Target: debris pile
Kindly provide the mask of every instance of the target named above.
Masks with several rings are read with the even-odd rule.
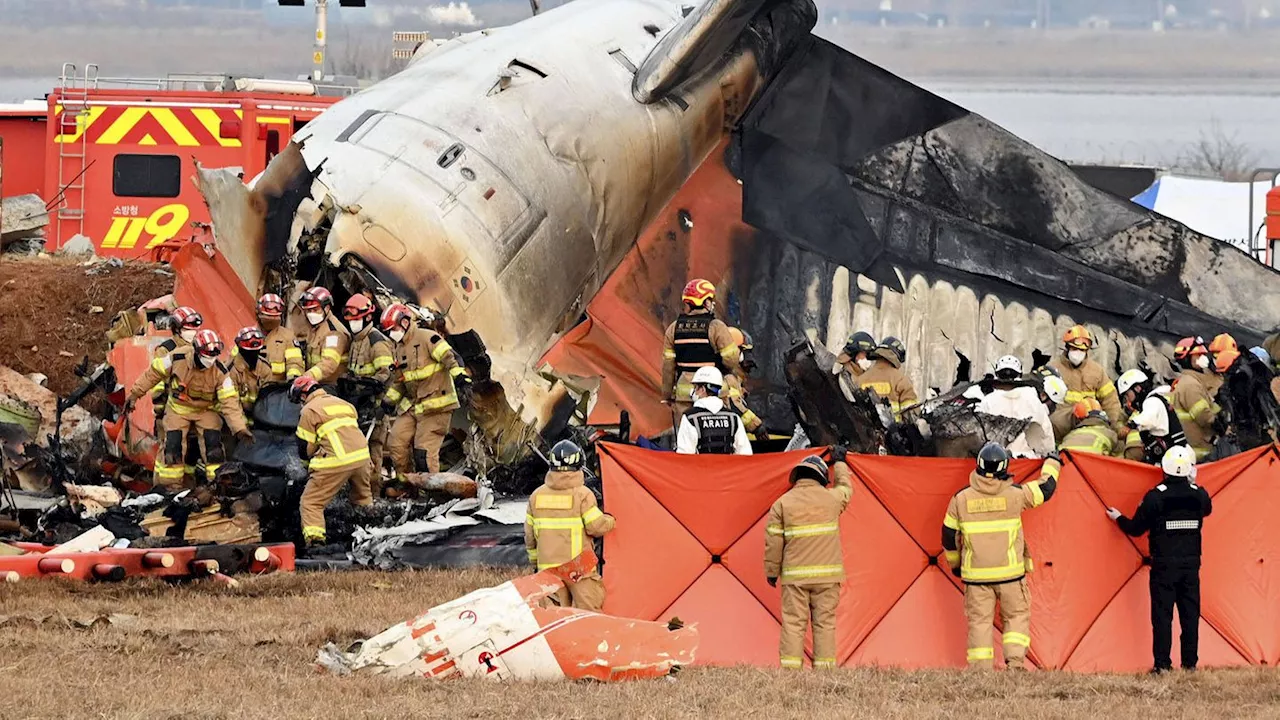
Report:
[[[22,255],[31,255],[43,251],[46,239],[45,230],[50,221],[44,200],[34,193],[4,198],[0,201],[0,252]]]

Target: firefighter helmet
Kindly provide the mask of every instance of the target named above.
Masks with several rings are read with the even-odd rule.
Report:
[[[1018,357],[1010,355],[999,357],[994,366],[994,373],[997,378],[1004,380],[1015,380],[1023,374],[1023,365]]]
[[[235,344],[241,350],[253,352],[262,350],[265,346],[265,336],[261,330],[255,326],[248,326],[241,329],[237,334],[235,338]]]
[[[1175,445],[1166,450],[1160,463],[1164,474],[1173,477],[1189,478],[1193,475],[1196,462],[1196,457],[1194,452],[1191,448],[1184,445]]]
[[[1207,354],[1209,350],[1203,338],[1199,336],[1187,337],[1179,340],[1175,347],[1174,354],[1175,360],[1184,361],[1193,356]]]
[[[304,374],[293,381],[288,390],[288,397],[291,402],[301,404],[320,386],[316,379],[310,375]]]
[[[1242,354],[1236,349],[1232,349],[1228,348],[1214,354],[1214,368],[1217,373],[1222,374],[1227,373],[1235,362]]]
[[[705,385],[713,387],[718,391],[724,384],[724,377],[720,370],[714,367],[701,367],[693,375],[691,382],[694,386],[701,385]]]
[[[1226,352],[1234,352],[1238,353],[1239,349],[1238,344],[1234,338],[1229,333],[1223,333],[1214,337],[1210,344],[1208,345],[1208,349],[1211,353],[1218,354]]]
[[[217,358],[221,353],[224,347],[223,343],[215,331],[206,329],[198,331],[192,343],[196,351],[199,355],[209,358]]]
[[[905,363],[907,352],[905,345],[897,337],[887,337],[882,340],[877,349],[882,350],[887,350],[895,355],[899,364]]]
[[[1081,325],[1075,325],[1068,329],[1063,337],[1064,346],[1068,348],[1087,350],[1091,349],[1094,345],[1094,340],[1088,329]]]
[[[1135,387],[1145,387],[1150,379],[1148,375],[1140,369],[1132,369],[1122,373],[1116,382],[1117,391],[1122,395]]]
[[[753,349],[753,343],[750,335],[739,328],[735,327],[729,327],[729,333],[734,345],[744,350],[749,350]]]
[[[1093,413],[1103,413],[1102,408],[1099,402],[1094,398],[1086,398],[1074,404],[1073,411],[1074,417],[1078,420],[1084,420]]]
[[[203,319],[201,314],[193,308],[186,306],[181,306],[174,309],[170,314],[172,321],[172,327],[176,329],[187,329],[185,330],[197,329],[203,326]]]
[[[282,317],[285,310],[285,304],[283,300],[279,295],[269,293],[263,295],[257,300],[256,311],[258,315],[266,317]]]
[[[828,465],[819,455],[810,455],[801,460],[790,472],[789,480],[793,484],[803,478],[814,479],[824,486],[828,484]]]
[[[1007,479],[1009,475],[1008,469],[1010,461],[1009,453],[1003,446],[993,442],[988,442],[980,449],[977,459],[977,473],[984,477],[999,479]]]
[[[851,357],[855,357],[860,353],[865,353],[869,354],[875,350],[877,345],[872,335],[865,332],[860,331],[852,334],[848,339],[844,347],[844,353]]]
[[[552,470],[563,471],[577,470],[583,467],[585,460],[582,448],[571,440],[561,440],[553,446],[548,456],[549,464]]]
[[[320,286],[316,286],[305,291],[299,298],[299,306],[303,309],[307,311],[323,310],[332,307],[333,301],[333,297],[330,291],[326,288]]]
[[[1055,375],[1044,376],[1042,388],[1045,396],[1056,405],[1063,403],[1068,393],[1068,387],[1063,379]]]
[[[376,309],[373,303],[368,297],[361,293],[357,293],[350,297],[344,307],[342,313],[344,319],[349,321],[368,318],[374,314]]]
[[[715,299],[716,288],[710,281],[699,278],[688,282],[684,288],[682,294],[682,299],[685,304],[695,308],[699,308],[704,307],[707,301]]]
[[[398,328],[407,331],[412,324],[414,315],[408,306],[401,303],[394,303],[386,308],[381,317],[380,322],[381,329],[385,332],[389,332],[394,329]]]

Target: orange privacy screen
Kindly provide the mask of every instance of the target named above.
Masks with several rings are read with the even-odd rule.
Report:
[[[769,587],[763,574],[764,522],[769,507],[788,487],[789,468],[813,450],[753,456],[687,456],[603,443],[601,455],[606,509],[617,518],[617,528],[605,538],[607,613],[651,620],[677,616],[700,631],[699,663],[776,665],[780,623],[779,590]],[[962,587],[941,558],[941,524],[949,497],[967,484],[972,460],[849,455],[855,493],[840,523],[848,579],[842,588],[838,619],[838,661],[843,665],[884,665],[910,668],[966,666]],[[1150,668],[1151,654],[1145,539],[1128,539],[1104,513],[1109,504],[1132,516],[1144,493],[1160,481],[1156,467],[1080,453],[1066,457],[1056,493],[1049,503],[1023,516],[1036,571],[1029,575],[1033,599],[1031,660],[1040,668],[1127,672]],[[1279,451],[1267,446],[1199,469],[1198,481],[1213,495],[1214,513],[1205,523],[1200,652],[1202,667],[1280,663],[1280,530]],[[1016,480],[1036,477],[1039,463],[1019,460],[1012,467]]]

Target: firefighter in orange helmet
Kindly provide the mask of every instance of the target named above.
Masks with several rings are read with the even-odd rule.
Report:
[[[998,602],[1002,619],[1004,656],[1008,669],[1024,669],[1024,660],[1030,644],[1030,596],[1025,575],[1032,568],[1025,544],[1021,517],[1023,512],[1047,502],[1054,494],[1061,465],[1055,453],[1044,460],[1040,479],[1018,486],[1010,484],[1010,454],[997,443],[987,443],[980,451],[969,485],[951,498],[943,523],[942,540],[947,562],[965,586],[965,611],[968,622],[968,642],[967,659],[970,667],[991,668],[995,659],[991,643],[995,610]]]
[[[367,506],[373,504],[369,483],[369,452],[365,437],[358,427],[355,408],[348,402],[325,392],[311,375],[303,375],[296,379],[289,388],[289,400],[303,405],[296,433],[300,458],[308,459],[309,477],[300,501],[300,509],[303,539],[308,546],[324,545],[326,540],[325,507],[344,486],[350,484],[349,501],[356,506]]]
[[[317,286],[307,290],[300,296],[299,303],[309,328],[304,344],[306,349],[305,355],[306,373],[323,385],[331,385],[344,373],[349,360],[350,332],[333,314],[333,296],[327,288]]]
[[[1225,376],[1232,363],[1240,356],[1238,344],[1234,337],[1227,333],[1223,333],[1214,337],[1208,346],[1210,354],[1212,371],[1207,388],[1211,398],[1217,399],[1218,393],[1225,381]]]
[[[1073,414],[1076,424],[1059,445],[1059,449],[1109,456],[1117,449],[1118,437],[1109,425],[1109,419],[1098,401],[1093,398],[1085,398],[1074,405]]]
[[[161,358],[156,358],[129,392],[126,410],[140,397],[158,384],[162,386],[166,398],[161,452],[155,461],[153,471],[157,485],[176,490],[184,484],[183,458],[186,454],[189,429],[198,429],[197,443],[205,462],[206,480],[210,482],[226,457],[221,434],[224,419],[234,435],[243,441],[252,442],[235,386],[219,357],[223,349],[223,342],[213,330],[200,330],[195,335],[192,346],[179,348]]]
[[[743,374],[742,378],[731,373],[723,377],[724,387],[723,398],[727,407],[738,413],[746,430],[760,440],[768,440],[768,431],[762,419],[751,410],[746,401],[748,393],[744,386],[744,378],[750,375],[756,365],[751,356],[754,348],[751,336],[738,328],[730,327],[729,332],[740,351],[739,364]]]
[[[764,568],[767,582],[774,587],[781,581],[782,625],[779,650],[781,667],[789,670],[802,668],[806,630],[812,617],[813,668],[834,668],[836,661],[836,614],[841,585],[845,579],[839,521],[852,496],[852,471],[845,462],[846,452],[841,446],[832,449],[832,467],[815,455],[804,458],[790,473],[791,488],[770,508],[766,527]],[[834,488],[828,488],[832,474],[836,484]]]
[[[1097,400],[1119,438],[1123,438],[1128,431],[1116,387],[1101,365],[1088,355],[1097,344],[1088,329],[1081,325],[1075,325],[1067,330],[1063,337],[1063,353],[1051,360],[1050,365],[1066,383],[1068,391],[1065,402],[1056,409],[1051,417],[1057,441],[1061,442],[1074,425],[1072,415],[1075,404],[1086,399]]]
[[[1212,451],[1215,437],[1213,426],[1220,408],[1214,399],[1218,381],[1212,373],[1210,351],[1203,338],[1196,336],[1181,339],[1175,347],[1174,356],[1182,371],[1173,384],[1172,405],[1187,440],[1194,451],[1198,462],[1206,460]]]
[[[691,407],[692,375],[701,367],[715,367],[726,375],[731,373],[741,378],[742,372],[739,362],[740,350],[726,324],[714,317],[716,286],[704,279],[695,279],[687,283],[682,294],[684,310],[665,331],[662,372],[662,397],[672,406],[676,420]]]
[[[266,339],[264,334],[257,326],[248,326],[241,329],[235,338],[229,375],[236,388],[248,424],[252,424],[252,412],[262,386],[272,383],[274,375],[269,361],[263,354]]]
[[[405,305],[397,303],[388,307],[382,315],[380,326],[394,344],[396,355],[395,371],[385,397],[385,407],[395,414],[387,444],[393,466],[400,475],[415,472],[440,472],[439,452],[452,420],[453,412],[460,407],[458,391],[469,386],[471,381],[448,342],[433,330],[419,325],[414,311]]]
[[[267,293],[258,299],[256,307],[257,320],[264,334],[265,359],[271,370],[270,383],[278,383],[290,381],[302,374],[304,370],[303,354],[297,337],[293,330],[283,324],[285,309],[285,303],[279,295]]]
[[[601,537],[615,528],[615,519],[599,509],[594,493],[584,485],[584,452],[579,446],[568,440],[563,440],[554,445],[548,457],[550,467],[544,482],[529,498],[524,530],[525,542],[530,562],[540,570],[556,567],[574,560],[589,546],[590,538]],[[605,602],[605,589],[599,573],[593,568],[584,575],[569,579],[551,598],[557,605],[599,612]]]

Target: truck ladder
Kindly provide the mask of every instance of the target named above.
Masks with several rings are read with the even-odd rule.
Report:
[[[82,75],[73,63],[63,63],[59,93],[62,109],[56,135],[63,140],[71,123],[77,136],[72,142],[58,142],[58,191],[55,214],[56,228],[55,245],[59,247],[76,234],[83,234],[86,202],[87,143],[89,115],[88,102],[90,90],[97,86],[98,64],[86,64]]]

